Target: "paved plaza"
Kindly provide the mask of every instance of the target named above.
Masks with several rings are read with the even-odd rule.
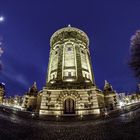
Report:
[[[112,118],[113,117],[105,118],[102,120],[83,121],[79,122],[55,122],[43,121],[27,119],[20,118],[16,116],[13,114],[9,115],[5,113],[0,113],[0,140],[52,140],[104,140],[140,140],[140,109],[138,109],[128,113],[122,114],[120,116]]]

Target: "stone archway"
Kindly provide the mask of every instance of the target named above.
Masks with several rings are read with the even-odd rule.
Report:
[[[68,97],[70,98],[66,98],[64,101],[64,114],[75,114],[75,102],[72,98]]]

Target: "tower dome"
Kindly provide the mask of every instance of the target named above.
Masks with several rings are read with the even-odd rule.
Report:
[[[73,27],[69,26],[58,30],[53,34],[50,40],[50,48],[51,46],[50,52],[49,65],[48,70],[47,83],[47,87],[50,88],[85,88],[89,86],[95,85],[94,80],[91,64],[89,48],[89,39],[85,32],[77,28]]]
[[[89,39],[85,32],[84,32],[81,30],[77,28],[73,27],[70,26],[72,25],[68,25],[68,26],[58,30],[53,34],[50,40],[50,46],[52,46],[53,48],[54,44],[55,44],[59,42],[61,42],[71,38],[71,39],[75,39],[80,42],[81,42],[87,46],[89,46]]]

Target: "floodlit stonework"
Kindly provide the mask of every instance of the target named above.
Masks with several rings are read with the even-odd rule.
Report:
[[[31,88],[29,88],[29,90],[23,97],[22,110],[29,111],[36,111],[37,109],[37,100],[38,102],[37,98],[39,95],[38,94],[37,85],[36,87],[36,83],[35,81]]]
[[[108,83],[105,79],[105,83],[103,91],[104,95],[104,99],[105,107],[107,110],[113,110],[118,108],[119,104],[118,103],[118,99],[116,91],[113,90],[113,88],[110,83]]]
[[[84,32],[77,28],[71,27],[69,24],[69,26],[61,29],[55,32],[52,36],[50,40],[50,53],[47,78],[46,85],[43,89],[41,96],[41,103],[39,113],[41,115],[54,115],[58,116],[67,115],[81,115],[96,114],[100,114],[100,108],[104,107],[103,93],[96,87],[93,73],[91,63],[89,47],[89,40],[88,36]],[[98,99],[102,100],[99,103]]]
[[[4,103],[3,102],[3,101],[5,94],[5,84],[4,83],[0,83],[0,104]]]

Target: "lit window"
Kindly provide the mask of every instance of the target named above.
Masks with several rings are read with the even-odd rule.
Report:
[[[71,77],[71,72],[68,72],[68,77]]]
[[[67,51],[71,51],[72,49],[73,48],[69,47],[68,46]]]

